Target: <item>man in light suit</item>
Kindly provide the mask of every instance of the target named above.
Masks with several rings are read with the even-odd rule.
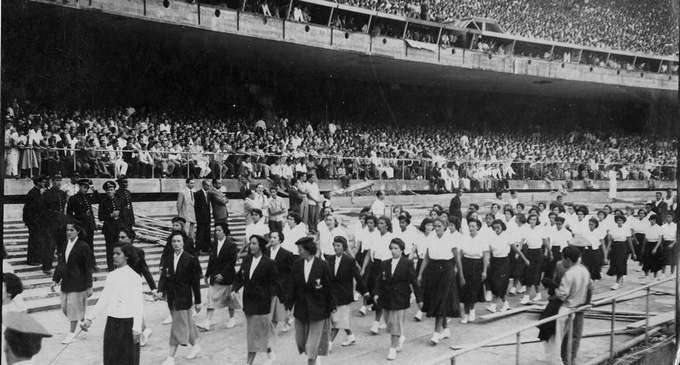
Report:
[[[227,224],[228,218],[228,213],[227,208],[228,200],[221,190],[221,180],[217,179],[212,179],[212,189],[208,190],[210,204],[211,204],[213,212],[214,223],[216,224],[222,222]]]
[[[182,189],[178,194],[178,199],[176,204],[178,215],[186,220],[185,231],[193,240],[195,237],[196,216],[195,209],[195,200],[194,193],[195,181],[191,178],[186,178],[186,189]]]

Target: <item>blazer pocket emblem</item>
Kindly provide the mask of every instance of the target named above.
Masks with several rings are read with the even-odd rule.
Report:
[[[387,278],[386,271],[383,271],[382,274],[382,280],[386,280]]]
[[[320,278],[317,278],[315,281],[315,289],[322,289],[323,287],[320,282]]]

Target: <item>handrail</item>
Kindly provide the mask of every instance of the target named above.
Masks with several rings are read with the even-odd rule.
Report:
[[[628,291],[613,295],[613,296],[606,298],[580,306],[565,313],[557,314],[529,324],[522,326],[517,329],[512,330],[463,348],[446,355],[442,355],[425,363],[424,365],[432,365],[441,363],[448,360],[455,362],[455,358],[496,342],[510,336],[517,335],[522,332],[529,329],[535,328],[540,325],[553,321],[566,316],[570,316],[579,312],[582,312],[594,307],[600,306],[607,303],[616,301],[616,299],[627,296],[640,291],[649,289],[651,287],[675,280],[676,278],[673,277],[653,282]],[[645,326],[645,331],[648,331],[648,326]],[[647,318],[650,318],[647,313]]]

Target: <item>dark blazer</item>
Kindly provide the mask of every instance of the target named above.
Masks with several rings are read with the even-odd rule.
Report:
[[[461,198],[456,195],[451,199],[449,207],[449,215],[458,217],[460,220],[462,217],[461,206],[462,204],[460,199]]]
[[[263,255],[251,278],[249,275],[253,257],[249,256],[244,259],[239,271],[234,282],[233,291],[237,291],[243,286],[243,310],[246,315],[262,315],[270,313],[271,309],[271,303],[273,294],[279,284],[276,263],[268,257]]]
[[[213,215],[215,222],[226,222],[228,218],[228,214],[227,207],[228,200],[220,191],[213,189],[208,190],[209,200],[212,207]]]
[[[289,210],[297,212],[299,215],[301,212],[301,205],[303,201],[303,195],[296,189],[292,187],[288,189],[289,199]]]
[[[395,269],[394,276],[391,272],[391,259],[382,262],[379,275],[376,279],[376,284],[375,295],[379,296],[378,302],[382,308],[389,310],[400,310],[410,308],[410,296],[413,288],[418,303],[422,302],[422,294],[420,289],[412,262],[406,258],[401,257]]]
[[[654,212],[663,219],[665,219],[664,215],[665,216],[668,210],[668,206],[666,202],[664,201],[654,201],[652,211]]]
[[[209,278],[210,285],[215,285],[215,276],[219,274],[223,275],[223,281],[218,285],[232,285],[234,281],[236,274],[235,266],[237,261],[238,251],[236,244],[231,236],[227,236],[224,244],[219,252],[217,252],[217,239],[213,240],[208,264],[205,275]]]
[[[245,200],[250,194],[250,190],[254,188],[255,187],[249,184],[251,183],[246,183],[248,184],[241,184],[239,188],[242,198],[243,199]]]
[[[203,189],[200,189],[194,193],[194,205],[197,222],[206,222],[210,225],[211,219],[211,208],[210,203]]]
[[[53,275],[53,281],[57,283],[61,282],[61,292],[82,292],[92,287],[92,272],[90,247],[79,238],[74,245],[66,262],[65,253],[67,242],[63,244],[58,255],[58,265]]]
[[[145,253],[143,249],[135,246],[131,246],[136,253],[137,257],[137,261],[131,265],[130,265],[133,270],[144,277],[151,290],[157,289],[155,281],[151,273],[147,263],[145,260]]]
[[[336,309],[336,304],[331,292],[331,275],[329,266],[326,262],[318,258],[314,258],[308,281],[305,283],[304,270],[304,259],[298,259],[293,263],[293,267],[290,285],[290,294],[286,300],[285,307],[290,310],[295,305],[294,317],[304,322],[323,320],[329,318],[331,313]]]
[[[355,279],[357,283],[356,287],[358,292],[364,294],[367,292],[365,283],[361,275],[355,259],[343,253],[337,272],[335,272],[335,263],[337,259],[336,255],[330,256],[328,259],[328,263],[331,273],[332,293],[336,301],[337,305],[348,305],[354,301],[354,289],[353,282]]]
[[[159,285],[159,290],[167,296],[167,301],[169,309],[182,310],[189,310],[195,301],[196,305],[201,303],[200,282],[200,275],[201,269],[198,259],[184,251],[181,255],[177,265],[177,270],[174,269],[174,254],[163,257],[164,263],[160,276]]]
[[[295,259],[291,252],[281,247],[280,246],[276,256],[272,258],[276,263],[279,280],[279,284],[276,288],[276,295],[282,303],[285,303],[287,294],[289,293],[291,275],[292,271],[293,263]],[[268,252],[266,256],[271,256]]]
[[[135,218],[134,209],[132,203],[132,199],[130,191],[127,189],[120,189],[115,191],[115,196],[119,198],[122,202],[122,205],[120,213],[120,219],[122,220],[126,227],[132,228],[135,223]]]

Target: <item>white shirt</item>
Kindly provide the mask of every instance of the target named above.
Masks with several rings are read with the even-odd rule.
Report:
[[[436,232],[434,232],[430,235],[431,239],[427,248],[429,258],[433,260],[449,260],[453,258],[453,254],[452,250],[457,247],[457,243],[454,241],[457,237],[457,242],[459,242],[464,238],[458,231],[452,234],[447,231],[440,237],[437,236]]]
[[[393,258],[392,257],[391,264],[391,273],[393,276],[396,269],[398,263],[400,259],[398,257],[397,259]]]
[[[547,229],[547,237],[552,247],[558,246],[560,247],[560,251],[566,247],[567,247],[569,242],[573,237],[571,232],[565,228],[559,230],[555,227],[551,226],[551,227]]]
[[[483,258],[483,252],[489,252],[490,250],[488,242],[488,237],[484,233],[478,232],[474,238],[470,235],[464,237],[463,241],[460,246],[463,255],[468,258],[474,259],[478,259]]]
[[[217,252],[214,254],[218,255],[221,250],[223,246],[226,241],[226,236],[224,239],[220,240],[218,240],[217,245]]]
[[[310,259],[312,260],[304,260],[304,276],[306,284],[308,282],[314,260],[314,258]]]
[[[649,242],[658,242],[663,234],[663,231],[660,225],[654,224],[649,227],[646,234],[646,240]]]
[[[598,250],[601,245],[601,241],[604,237],[599,229],[596,229],[592,231],[588,230],[587,232],[583,232],[583,236],[587,241],[589,245],[591,245],[593,250]]]
[[[320,201],[320,193],[318,184],[314,183],[306,183],[308,184],[307,188],[307,192],[310,198],[313,198],[314,200],[310,199],[308,201],[308,205],[317,205],[317,202],[313,201],[315,200],[321,202]]]
[[[499,258],[503,258],[508,256],[511,250],[511,245],[514,245],[514,240],[511,234],[509,234],[506,230],[499,235],[494,232],[493,234],[489,236],[489,247],[492,257]]]
[[[297,252],[297,248],[296,243],[300,238],[306,237],[307,226],[303,223],[300,223],[291,230],[287,224],[284,228],[283,233],[285,238],[281,245],[285,249],[293,253]]]
[[[338,256],[336,254],[334,269],[334,274],[337,274],[338,270],[342,257],[342,255]]]
[[[677,235],[677,223],[664,223],[662,227],[663,236],[663,240],[666,241],[676,241]]]
[[[385,207],[385,205],[383,201],[379,199],[377,199],[372,203],[371,207],[371,211],[374,216],[379,218],[380,217],[384,215]]]
[[[175,272],[179,260],[183,251],[178,254],[176,252],[174,255],[173,262],[173,266]]]
[[[141,333],[142,329],[142,320],[144,305],[141,277],[128,265],[110,272],[107,278],[101,295],[96,305],[86,318],[93,320],[105,308],[107,308],[107,316],[115,318],[133,318],[133,323],[132,330]]]
[[[70,254],[77,240],[77,238],[72,241],[69,240],[67,243],[67,246],[65,250],[65,260],[67,263],[70,256]]]
[[[415,249],[417,253],[419,259],[424,259],[431,239],[432,234],[431,232],[429,236],[427,236],[422,232],[418,231],[416,236],[415,245]]]
[[[254,272],[256,268],[260,262],[262,257],[262,255],[261,255],[258,257],[253,256],[251,263],[251,266],[249,272],[249,279],[251,279]]]
[[[637,218],[632,218],[626,222],[630,222],[630,226],[633,231],[633,233],[640,234],[646,234],[647,230],[651,226],[648,220],[640,220]]]
[[[532,229],[531,226],[527,225],[527,229],[525,232],[525,236],[523,237],[529,249],[540,249],[543,245],[543,239],[544,235],[542,227],[537,226]]]
[[[629,228],[628,228],[624,225],[620,228],[617,224],[616,226],[610,229],[609,232],[613,241],[615,242],[619,242],[626,241],[628,237],[632,236],[631,235],[631,232]]]
[[[271,246],[270,251],[270,256],[268,256],[272,259],[275,259],[276,256],[281,246],[282,245],[277,245],[275,246]]]
[[[406,255],[410,255],[412,251],[416,241],[417,234],[419,233],[415,227],[411,225],[407,226],[406,230],[402,231],[400,226],[397,225],[395,229],[394,236],[395,238],[399,238],[405,243],[405,247],[404,252]]]
[[[379,231],[376,230],[377,234],[374,239],[370,247],[372,254],[373,258],[381,261],[390,259],[392,256],[389,247],[391,241],[394,236],[391,232],[387,232],[382,236]]]
[[[341,227],[334,227],[331,231],[325,221],[321,221],[317,226],[319,234],[319,247],[322,255],[334,255],[335,253],[333,246],[334,237],[339,236],[343,237],[347,240],[347,235]]]
[[[245,237],[247,242],[253,235],[259,235],[264,237],[265,235],[269,233],[269,229],[267,225],[264,224],[264,220],[262,217],[257,223],[253,223],[246,226],[245,233]]]

